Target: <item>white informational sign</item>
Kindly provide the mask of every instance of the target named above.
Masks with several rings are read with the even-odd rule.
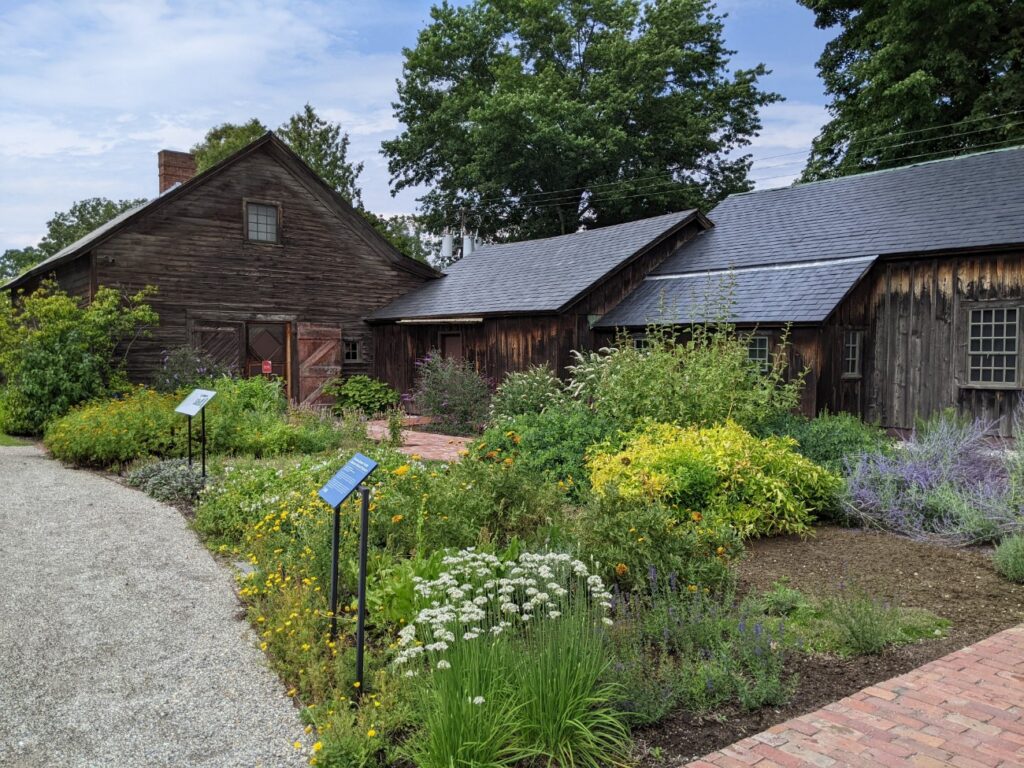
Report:
[[[194,416],[201,412],[208,402],[215,396],[216,392],[211,390],[195,389],[175,408],[176,412],[189,416]]]

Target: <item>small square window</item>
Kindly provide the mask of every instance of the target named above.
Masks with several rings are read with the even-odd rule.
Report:
[[[757,364],[762,372],[767,373],[770,367],[769,354],[769,340],[767,336],[751,336],[748,341],[748,359]]]
[[[843,378],[859,378],[861,375],[861,356],[862,331],[845,331],[843,335]]]
[[[970,384],[992,384],[1000,386],[1012,386],[1016,384],[1018,361],[1017,347],[1018,327],[1018,310],[1014,307],[1009,308],[973,309],[968,312],[968,353],[967,358],[968,380]]]
[[[351,340],[349,339],[344,341],[344,361],[358,361],[361,359],[360,354],[360,345],[358,340]]]
[[[246,207],[247,215],[247,235],[249,240],[274,243],[278,242],[278,206],[264,204],[248,203]]]

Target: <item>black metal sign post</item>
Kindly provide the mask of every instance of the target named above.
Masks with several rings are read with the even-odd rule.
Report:
[[[206,458],[207,446],[205,409],[206,404],[215,396],[216,392],[211,390],[195,389],[175,408],[176,412],[186,415],[188,419],[188,466],[192,468],[193,458],[193,438],[192,419],[197,413],[201,415],[201,455],[202,477],[206,478]]]
[[[361,695],[363,685],[366,600],[366,582],[370,488],[362,484],[376,468],[377,463],[358,452],[353,458],[320,489],[319,495],[333,510],[332,552],[329,603],[330,626],[329,637],[332,642],[337,638],[339,541],[340,537],[340,509],[343,502],[354,492],[358,490],[361,498],[360,525],[358,595],[356,642],[356,684],[357,696]]]

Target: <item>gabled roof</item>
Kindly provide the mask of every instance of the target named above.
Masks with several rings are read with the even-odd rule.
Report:
[[[879,257],[999,247],[1024,243],[1024,147],[981,153],[835,179],[730,196],[708,214],[716,226],[697,235],[656,268],[637,289],[598,322],[598,327],[642,326],[652,322],[698,322],[705,319],[707,302],[719,300],[731,285],[733,323],[822,323]]]
[[[716,227],[693,239],[654,271],[657,275],[858,256],[916,253],[1024,243],[1024,147],[969,155],[788,187],[731,195],[708,213]]]
[[[183,183],[170,188],[154,199],[122,213],[0,287],[12,290],[31,277],[49,272],[58,266],[78,258],[143,217],[199,187],[243,159],[258,151],[267,151],[291,171],[310,191],[338,213],[350,215],[357,230],[376,252],[400,268],[428,277],[438,277],[439,273],[430,267],[399,252],[347,201],[331,188],[289,147],[272,132],[268,133],[206,170]]]
[[[423,285],[372,314],[369,320],[427,319],[487,315],[559,312],[606,276],[691,222],[699,220],[703,226],[711,226],[696,210],[688,210],[631,222],[554,237],[502,244],[483,245],[451,266],[444,278]]]

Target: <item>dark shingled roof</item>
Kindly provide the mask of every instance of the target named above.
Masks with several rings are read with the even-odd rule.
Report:
[[[372,314],[370,320],[390,320],[408,318],[439,318],[508,313],[553,312],[560,310],[616,268],[658,240],[699,216],[694,209],[562,236],[503,244],[484,245],[451,266],[443,278],[427,283]]]
[[[597,323],[598,328],[641,327],[652,323],[689,324],[711,320],[717,303],[727,296],[731,296],[730,321],[737,323],[821,323],[875,261],[875,257],[856,258],[750,268],[732,271],[705,272],[647,278],[635,291]]]
[[[599,321],[598,327],[642,326],[652,321],[685,323],[704,320],[705,304],[721,299],[724,289],[732,280],[732,322],[745,323],[823,322],[879,256],[934,252],[1024,243],[1024,147],[946,159],[837,179],[730,196],[708,214],[715,225],[681,247],[633,292]]]
[[[858,256],[925,252],[1024,242],[1024,147],[946,159],[836,179],[730,196],[708,214],[716,227],[700,235],[653,271],[657,274],[691,272],[759,265]]]

